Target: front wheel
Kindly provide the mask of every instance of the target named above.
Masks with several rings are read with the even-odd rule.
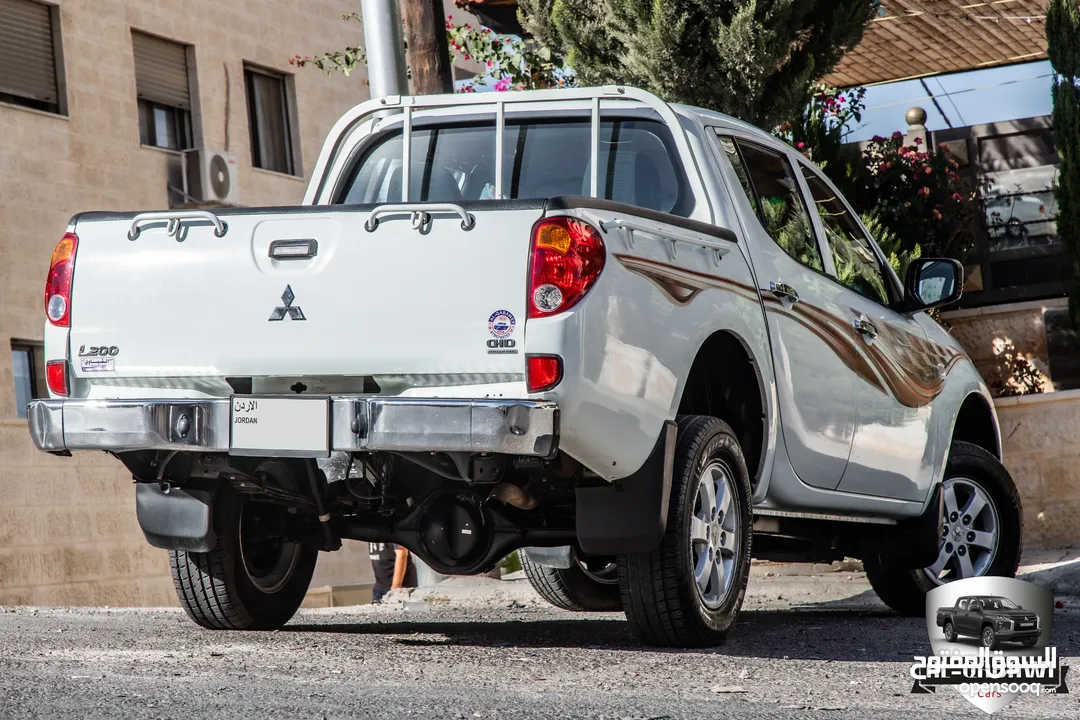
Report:
[[[998,459],[981,447],[965,442],[953,442],[942,485],[945,506],[937,561],[932,566],[915,570],[895,567],[875,554],[864,559],[864,566],[869,582],[882,601],[900,614],[915,617],[925,615],[925,595],[934,588],[957,579],[988,576],[1014,577],[1020,562],[1023,524],[1021,501],[1010,475]]]
[[[998,640],[996,634],[996,632],[992,626],[986,626],[982,631],[981,638],[982,646],[990,650],[992,650],[996,648],[998,644]]]
[[[1038,641],[1038,637],[1034,638],[1026,638],[1021,641],[1022,646],[1026,648],[1031,648],[1035,646]]]
[[[216,494],[214,506],[215,546],[207,553],[170,551],[171,574],[180,604],[195,623],[207,629],[252,630],[276,629],[288,622],[302,603],[310,584],[319,550],[310,545],[291,542],[279,535],[285,508],[252,500],[225,486]],[[273,461],[262,466],[263,470],[286,486],[291,484],[290,469],[285,463]]]
[[[659,547],[650,552],[619,557],[619,583],[624,611],[637,637],[648,645],[683,647],[713,646],[722,643],[733,627],[743,601],[750,570],[751,516],[751,487],[745,461],[736,436],[728,425],[717,418],[704,416],[679,417],[668,518],[665,533]]]

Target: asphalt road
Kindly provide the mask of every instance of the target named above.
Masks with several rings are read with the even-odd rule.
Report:
[[[639,647],[619,614],[570,614],[541,605],[521,583],[504,583],[495,591],[428,592],[428,603],[302,611],[285,630],[263,633],[208,632],[195,627],[180,610],[0,609],[0,718],[185,718],[208,717],[247,718],[827,718],[868,720],[987,716],[950,688],[932,695],[910,695],[912,655],[929,652],[924,622],[893,617],[870,595],[859,573],[769,577],[757,568],[741,622],[724,647],[708,651],[656,651]],[[1007,718],[1075,718],[1080,716],[1080,694],[1047,697],[1022,696],[994,717]],[[1063,656],[1076,656],[1080,641],[1080,609],[1057,612],[1053,641]]]

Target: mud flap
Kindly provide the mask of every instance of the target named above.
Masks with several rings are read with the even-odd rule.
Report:
[[[878,553],[881,560],[893,566],[908,569],[918,569],[927,567],[933,564],[938,556],[940,549],[944,507],[942,484],[937,484],[932,492],[930,501],[921,515],[888,527],[879,537]]]
[[[158,483],[136,483],[137,517],[146,539],[152,546],[164,549],[194,552],[208,552],[216,545],[216,536],[213,529],[213,493],[205,490],[182,489],[174,486],[165,492]]]
[[[667,421],[651,453],[639,470],[631,475],[608,485],[599,487],[580,487],[576,489],[576,532],[581,550],[590,555],[616,555],[649,552],[659,545],[666,530],[677,428],[675,422]]]
[[[535,564],[540,566],[558,569],[567,569],[571,567],[571,550],[569,546],[564,546],[560,547],[525,547],[521,550],[527,555],[529,560]]]

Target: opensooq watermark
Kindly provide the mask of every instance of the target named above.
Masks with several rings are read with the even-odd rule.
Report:
[[[916,657],[909,673],[914,680],[911,693],[934,693],[937,686],[953,686],[973,704],[989,714],[1001,709],[1021,694],[1054,695],[1068,693],[1065,677],[1069,667],[1061,665],[1056,647],[1051,644],[1054,608],[1053,597],[1049,590],[1024,581],[1000,577],[979,577],[945,583],[927,593],[926,606],[927,631],[934,654]]]

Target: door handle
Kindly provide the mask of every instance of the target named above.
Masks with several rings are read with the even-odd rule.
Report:
[[[792,287],[781,280],[770,281],[769,291],[776,297],[782,300],[787,300],[793,305],[799,302],[799,296],[797,291]]]
[[[877,327],[868,319],[863,315],[861,315],[853,321],[853,328],[864,337],[867,341],[871,341],[877,337]]]

